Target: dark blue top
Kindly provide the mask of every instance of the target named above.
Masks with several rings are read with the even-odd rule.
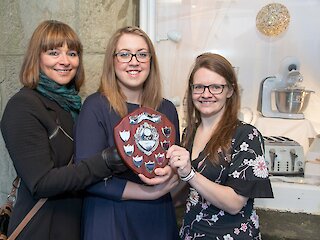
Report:
[[[88,188],[84,203],[83,214],[83,239],[88,240],[94,240],[105,239],[112,240],[131,239],[148,240],[153,239],[165,240],[178,239],[178,233],[176,221],[175,211],[170,194],[167,194],[156,200],[121,200],[122,195],[126,184],[128,180],[138,183],[142,183],[138,176],[129,169],[127,172],[121,175],[113,177],[95,184]],[[111,108],[106,98],[99,93],[94,93],[86,99],[84,103],[76,125],[75,138],[75,161],[78,162],[96,154],[108,147],[114,146],[113,129],[121,119],[115,111]],[[178,117],[175,106],[169,101],[164,99],[161,105],[157,110],[167,116],[169,120],[173,123],[176,129],[176,138],[179,142],[179,124]],[[138,104],[127,104],[130,113],[139,107]]]

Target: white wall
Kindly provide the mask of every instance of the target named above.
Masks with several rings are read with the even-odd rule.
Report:
[[[318,15],[320,11],[320,0],[278,0],[277,2],[286,6],[289,11],[291,19],[288,29],[281,35],[274,37],[267,37],[261,34],[256,28],[256,15],[262,7],[272,2],[265,0],[172,0],[152,0],[147,4],[154,3],[156,7],[155,26],[155,44],[160,64],[162,76],[165,84],[164,88],[166,97],[171,98],[177,97],[182,101],[189,72],[194,59],[198,54],[207,51],[215,52],[224,55],[234,66],[239,67],[238,80],[243,89],[242,100],[242,107],[249,107],[256,113],[260,83],[265,77],[277,74],[281,60],[288,56],[295,56],[300,60],[301,66],[300,71],[304,77],[303,86],[316,92],[311,97],[305,116],[311,122],[318,133],[320,132],[320,39],[320,19]],[[166,33],[171,30],[178,30],[182,35],[182,39],[178,44],[171,41],[156,41],[166,38]]]

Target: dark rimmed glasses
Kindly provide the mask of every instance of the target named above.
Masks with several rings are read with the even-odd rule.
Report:
[[[205,91],[205,89],[208,89],[211,94],[217,95],[222,93],[224,89],[227,84],[213,84],[209,85],[195,84],[191,84],[192,93],[195,94],[203,94]]]
[[[130,52],[128,52],[122,51],[124,52],[119,52],[114,54],[119,62],[124,63],[129,63],[132,59],[134,56],[138,62],[142,63],[149,62],[151,58],[151,54],[148,52],[143,52],[145,51],[138,52],[134,54]]]

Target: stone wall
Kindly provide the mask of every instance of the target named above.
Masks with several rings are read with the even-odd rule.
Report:
[[[86,74],[86,82],[80,93],[83,98],[96,91],[102,69],[105,48],[108,40],[112,34],[117,28],[129,25],[138,25],[138,10],[139,0],[40,0],[0,0],[0,118],[1,118],[4,108],[9,98],[18,91],[21,86],[18,78],[22,60],[30,37],[34,30],[41,21],[48,19],[53,19],[62,21],[70,25],[78,34],[84,46],[84,63]],[[8,154],[5,147],[2,137],[0,133],[0,204],[4,201],[11,188],[11,183],[15,176],[15,172]]]

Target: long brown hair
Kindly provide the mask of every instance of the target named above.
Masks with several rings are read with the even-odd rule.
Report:
[[[211,155],[210,160],[214,163],[219,163],[218,152],[221,149],[224,154],[227,154],[230,148],[233,135],[239,122],[238,117],[238,113],[240,106],[240,98],[236,75],[231,63],[222,56],[217,54],[209,53],[203,53],[196,58],[195,62],[190,74],[188,82],[188,88],[186,92],[186,96],[187,114],[186,119],[187,123],[186,134],[183,139],[182,144],[186,147],[193,139],[193,134],[201,122],[200,112],[195,107],[192,100],[192,95],[191,86],[195,73],[201,68],[205,68],[218,74],[225,78],[227,83],[228,88],[233,89],[233,93],[231,97],[226,99],[225,109],[222,117],[214,131],[206,147],[205,152]]]
[[[121,28],[116,31],[110,39],[106,49],[102,74],[99,89],[98,91],[102,93],[108,100],[113,108],[121,117],[125,116],[128,112],[126,102],[126,96],[122,93],[118,83],[117,77],[115,73],[114,62],[114,56],[118,42],[120,38],[124,34],[132,34],[140,36],[145,40],[148,46],[149,50],[151,54],[150,67],[150,71],[149,75],[144,83],[142,96],[141,101],[141,106],[146,106],[152,108],[156,110],[159,106],[162,100],[162,86],[161,82],[159,69],[158,62],[153,44],[148,36],[144,31],[137,27],[131,26],[126,26],[128,27]]]
[[[72,82],[74,82],[77,90],[79,90],[85,79],[85,75],[84,70],[82,57],[83,53],[83,47],[78,36],[70,26],[64,23],[54,20],[47,20],[39,24],[39,25],[35,30],[30,40],[22,65],[20,72],[20,82],[25,86],[31,88],[36,88],[39,81],[40,65],[40,55],[48,50],[64,46],[62,45],[66,43],[69,49],[73,50],[77,52],[79,56],[79,65],[75,76]]]

